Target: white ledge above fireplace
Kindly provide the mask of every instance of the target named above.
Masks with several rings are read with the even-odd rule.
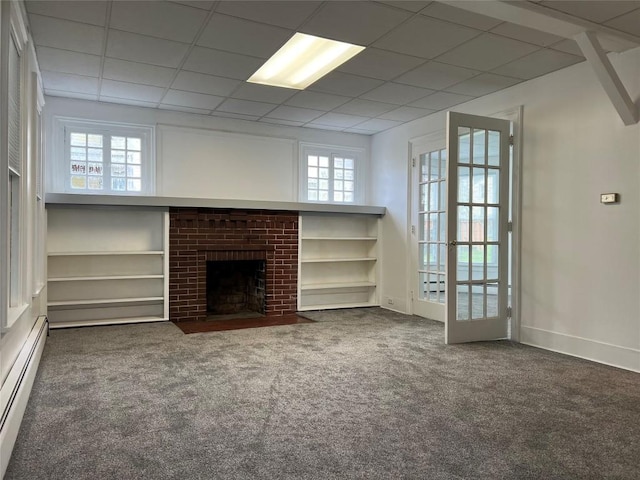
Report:
[[[93,205],[142,207],[157,208],[180,207],[211,208],[223,208],[290,211],[304,213],[312,212],[331,213],[343,213],[366,214],[383,216],[386,212],[386,208],[378,206],[327,204],[295,202],[259,201],[249,200],[172,197],[143,196],[93,195],[48,193],[45,199],[47,207],[55,205]]]

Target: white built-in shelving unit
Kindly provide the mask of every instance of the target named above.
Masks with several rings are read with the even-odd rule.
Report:
[[[378,278],[378,239],[379,221],[377,215],[306,213],[300,216],[299,270],[298,287],[298,309],[302,311],[306,310],[374,306],[379,305],[377,288]]]
[[[73,208],[48,208],[48,288],[48,316],[52,328],[168,320],[168,211],[159,209],[73,207]]]

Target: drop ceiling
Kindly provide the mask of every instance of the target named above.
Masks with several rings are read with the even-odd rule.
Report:
[[[367,134],[373,134],[585,60],[574,41],[433,1],[124,1],[47,1],[26,1],[26,8],[47,95],[132,105],[261,122]],[[246,83],[248,78],[297,31],[368,47],[361,53],[303,91]],[[537,8],[595,24],[640,38],[640,1],[559,1],[534,2]]]

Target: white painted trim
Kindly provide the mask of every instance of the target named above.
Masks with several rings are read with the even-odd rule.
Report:
[[[42,316],[37,319],[22,349],[0,391],[1,406],[0,413],[0,444],[2,448],[0,452],[0,478],[4,476],[26,407],[46,340],[47,322],[46,317]]]
[[[163,272],[163,307],[164,317],[168,320],[170,315],[169,294],[169,288],[170,266],[169,259],[170,255],[169,248],[170,240],[169,242],[170,230],[170,215],[168,211],[163,213]]]
[[[97,326],[120,325],[127,324],[150,323],[168,322],[169,320],[167,316],[166,318],[160,317],[152,317],[135,317],[125,318],[103,319],[81,321],[63,322],[58,322],[52,321],[49,328],[52,330],[58,329]]]
[[[523,325],[521,329],[521,336],[520,343],[552,351],[577,357],[596,362],[640,373],[640,350],[562,333]]]

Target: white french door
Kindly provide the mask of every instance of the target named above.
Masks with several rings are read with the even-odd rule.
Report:
[[[509,332],[508,305],[508,291],[509,149],[510,121],[449,112],[447,118],[447,148],[448,156],[447,181],[448,185],[447,204],[446,315],[445,339],[447,344],[506,338]]]
[[[413,271],[411,288],[413,313],[420,316],[444,322],[445,318],[446,286],[446,261],[447,249],[446,238],[447,164],[444,133],[431,139],[412,143],[412,190],[413,194],[412,205],[412,259]]]

